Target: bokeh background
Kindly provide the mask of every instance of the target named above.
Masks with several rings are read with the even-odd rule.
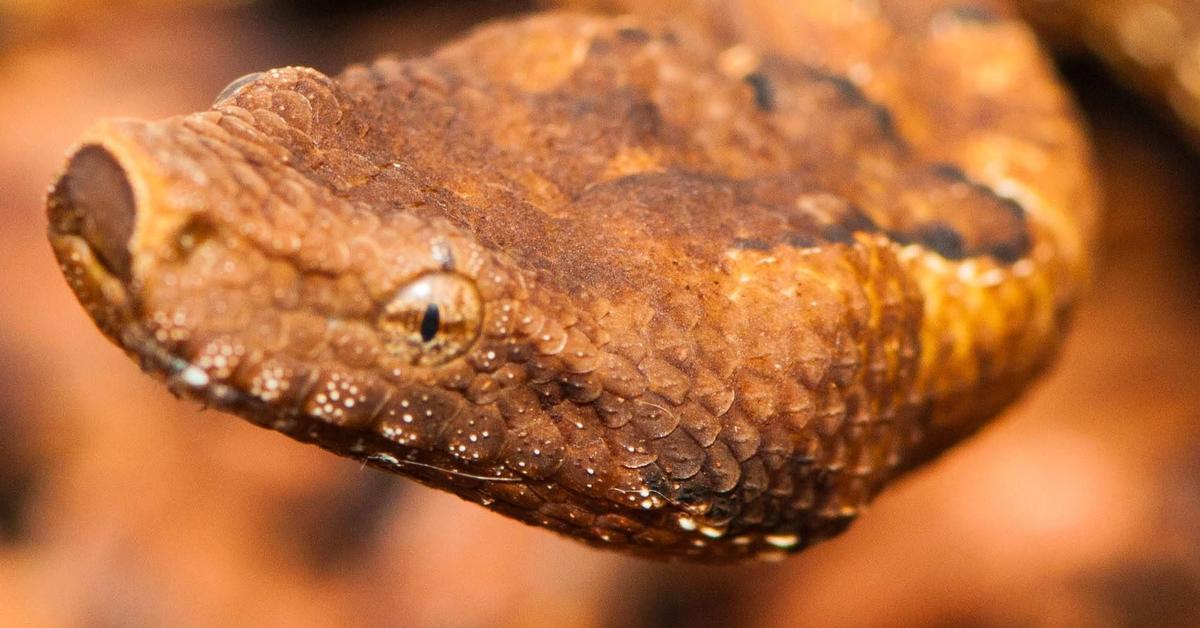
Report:
[[[1169,119],[1140,104],[1088,61],[1068,60],[1063,70],[1076,88],[1093,129],[1110,205],[1094,293],[1081,310],[1057,368],[1018,405],[978,436],[885,493],[847,535],[778,564],[716,568],[656,563],[593,550],[223,415],[175,400],[98,334],[61,279],[44,236],[42,195],[72,140],[101,116],[160,117],[204,108],[229,79],[266,67],[303,63],[327,72],[386,51],[416,54],[488,17],[530,10],[523,2],[296,2],[0,0],[0,626],[891,626],[1200,626],[1200,161]]]

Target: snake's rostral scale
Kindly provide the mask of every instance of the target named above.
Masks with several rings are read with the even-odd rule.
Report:
[[[351,66],[334,78],[297,66],[256,73],[233,82],[207,111],[156,122],[110,119],[86,132],[47,197],[51,241],[72,289],[103,331],[173,390],[298,439],[447,490],[507,515],[600,545],[652,556],[718,561],[779,557],[842,531],[886,483],[971,433],[1013,399],[1052,358],[1087,275],[1097,197],[1086,141],[1072,104],[1028,27],[1003,2],[703,0],[664,3],[576,2],[570,9],[486,25],[428,57]]]

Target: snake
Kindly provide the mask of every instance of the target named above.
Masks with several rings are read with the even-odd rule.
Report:
[[[206,111],[154,121],[111,119],[98,122],[74,145],[46,196],[49,239],[68,285],[100,330],[171,391],[293,438],[448,492],[510,517],[598,546],[653,558],[716,562],[777,560],[844,531],[885,487],[974,433],[1023,393],[1052,362],[1089,278],[1100,199],[1090,145],[1076,106],[1019,7],[999,0],[663,0],[574,0],[547,11],[488,23],[421,58],[383,57],[330,76],[308,67],[286,67],[249,74],[230,83]],[[1053,6],[1039,28],[1075,37],[1187,120],[1200,92],[1200,26],[1194,5],[1107,2]]]

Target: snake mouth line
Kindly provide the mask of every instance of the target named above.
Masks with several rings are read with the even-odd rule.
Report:
[[[56,231],[52,226],[50,240],[70,278],[75,277],[72,286],[80,299],[107,335],[124,349],[138,358],[144,370],[165,376],[172,391],[179,392],[181,385],[190,396],[201,398],[207,402],[236,403],[239,392],[230,387],[212,382],[206,371],[171,350],[157,339],[137,320],[135,299],[127,283],[112,273],[102,260],[103,256],[87,238],[77,233]],[[102,302],[94,302],[98,297]]]
[[[135,316],[131,300],[127,298],[116,300],[118,316],[110,316],[107,321],[98,320],[113,340],[137,358],[143,371],[159,376],[173,394],[192,399],[210,407],[244,416],[259,426],[281,432],[297,439],[315,442],[342,455],[352,456],[386,471],[407,470],[423,482],[432,483],[432,478],[421,479],[420,473],[443,474],[462,479],[504,483],[524,483],[522,478],[504,475],[488,476],[468,473],[414,460],[415,451],[397,450],[393,444],[382,442],[377,433],[356,433],[342,443],[334,426],[323,424],[319,418],[293,407],[273,406],[239,388],[214,380],[202,367],[179,355],[157,339]],[[60,255],[66,250],[77,268],[111,286],[119,284],[122,296],[129,294],[124,283],[119,282],[103,267],[87,239],[75,233],[51,233],[51,239]],[[310,377],[304,390],[315,384],[315,377]],[[338,447],[329,446],[335,441],[342,444]]]

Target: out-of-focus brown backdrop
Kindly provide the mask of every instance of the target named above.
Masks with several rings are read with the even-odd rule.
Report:
[[[1093,127],[1111,202],[1096,285],[1056,368],[1022,403],[980,435],[886,493],[847,535],[778,564],[715,568],[653,563],[592,550],[443,495],[173,398],[98,334],[63,282],[44,238],[43,192],[73,138],[100,116],[156,117],[202,109],[230,78],[270,66],[305,63],[327,72],[386,51],[417,53],[485,18],[529,9],[520,2],[200,2],[0,0],[0,626],[278,626],[1060,625],[1097,626],[1200,626],[1200,162],[1163,122],[1084,63],[1067,66]]]

